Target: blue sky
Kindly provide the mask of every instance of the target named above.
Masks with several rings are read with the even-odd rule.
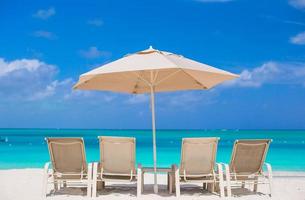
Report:
[[[209,91],[195,91],[157,94],[157,128],[206,129],[216,128],[235,129],[305,129],[305,0],[271,0],[265,1],[235,0],[225,0],[113,1],[72,1],[64,0],[48,1],[16,1],[2,0],[0,6],[0,127],[7,128],[151,128],[149,97],[144,95],[136,96],[104,92],[86,92],[72,91],[71,87],[77,80],[79,75],[95,67],[119,58],[125,54],[145,49],[150,45],[158,49],[173,52],[222,69],[241,74],[240,79],[219,86]]]

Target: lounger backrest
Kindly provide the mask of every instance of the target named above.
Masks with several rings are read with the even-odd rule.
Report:
[[[87,167],[84,146],[84,142],[82,138],[46,138],[47,143],[53,168],[54,172],[65,173],[81,173],[86,171]]]
[[[250,174],[257,173],[261,172],[271,140],[267,139],[261,139],[257,140],[236,140],[234,144],[231,160],[230,164],[230,168],[232,172],[239,173],[243,173]]]
[[[217,148],[217,146],[219,138],[185,138],[182,140],[181,159],[180,168],[180,172],[181,174],[190,175],[196,175],[211,174],[213,171],[215,163]]]
[[[103,168],[103,173],[114,174],[128,175],[132,173],[134,174],[136,173],[135,166],[135,138],[123,137],[99,137],[100,149],[100,160],[102,164]]]

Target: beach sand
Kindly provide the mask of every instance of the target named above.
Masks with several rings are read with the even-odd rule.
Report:
[[[41,195],[42,185],[42,169],[13,169],[9,170],[0,170],[0,200],[35,200],[42,199]],[[279,200],[283,199],[298,200],[305,200],[305,173],[301,172],[274,172],[274,178],[273,197],[271,198],[267,195],[268,189],[266,185],[259,186],[258,191],[260,192],[255,194],[247,189],[235,189],[233,192],[234,196],[233,199],[246,199],[250,200],[263,199],[274,199]],[[134,184],[116,187],[107,186],[105,191],[99,193],[97,199],[136,199],[136,189]],[[160,189],[160,193],[157,195],[152,193],[152,188],[153,178],[152,174],[147,174],[145,177],[145,185],[144,194],[138,199],[176,199],[175,195],[169,195],[166,190],[166,175],[159,175],[158,182],[161,184]],[[200,187],[195,185],[189,186],[186,185],[181,188],[181,199],[220,199],[217,195],[202,191]],[[87,199],[85,189],[75,188],[66,188],[53,195],[47,197],[47,199],[53,200],[60,200],[69,199],[74,200],[83,199]]]

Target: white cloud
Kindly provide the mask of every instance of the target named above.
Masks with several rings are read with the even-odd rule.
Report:
[[[57,66],[48,64],[37,59],[18,59],[10,61],[6,61],[4,58],[0,58],[0,102],[21,102],[40,101],[44,100],[49,101],[68,101],[79,102],[84,101],[92,105],[99,104],[102,102],[109,103],[113,101],[117,96],[116,94],[94,91],[89,91],[71,90],[76,81],[73,78],[57,79],[57,77],[59,70]]]
[[[202,3],[224,3],[234,1],[232,0],[195,0]]]
[[[54,33],[47,31],[42,30],[38,30],[38,31],[33,32],[33,36],[41,38],[43,38],[51,40],[56,39],[57,37]]]
[[[294,7],[298,9],[305,9],[305,0],[289,0],[289,4]]]
[[[137,95],[133,95],[126,100],[126,103],[129,104],[138,104],[145,103],[149,101],[149,97],[151,97],[145,94],[139,94]]]
[[[87,24],[88,23],[90,25],[96,26],[99,27],[103,25],[105,23],[100,19],[91,19],[93,20],[88,20]]]
[[[99,50],[97,47],[93,46],[92,46],[87,50],[80,50],[79,52],[82,57],[89,59],[93,59],[101,57],[108,57],[112,54],[110,52],[106,51]]]
[[[46,64],[35,59],[31,60],[25,59],[15,60],[10,62],[6,62],[3,58],[0,58],[0,77],[8,75],[16,71],[26,70],[26,71],[30,72],[37,71],[41,66],[45,66],[45,68],[47,68],[51,71],[53,71],[54,67],[55,66],[50,65],[46,65]]]
[[[47,64],[36,59],[19,59],[11,61],[6,61],[2,58],[0,58],[0,96],[7,97],[19,98],[26,99],[31,99],[36,96],[48,96],[46,93],[47,90],[50,95],[52,91],[52,86],[46,87],[53,82],[55,76],[58,72],[57,66]]]
[[[53,7],[52,7],[48,9],[41,9],[36,12],[33,16],[40,19],[45,20],[56,14],[55,8]]]
[[[57,93],[59,89],[69,87],[67,88],[71,88],[71,87],[73,83],[72,79],[69,78],[62,81],[56,80],[52,81],[51,83],[46,86],[44,90],[35,93],[28,99],[31,100],[39,100],[44,99],[48,97],[50,97],[56,94],[56,91]]]
[[[257,88],[262,86],[265,84],[290,84],[305,85],[305,63],[293,63],[267,62],[262,65],[258,67],[251,69],[246,69],[241,72],[240,78],[230,81],[224,83],[223,86],[226,87],[230,86],[239,87],[252,87]]]
[[[300,33],[295,36],[290,38],[290,42],[294,44],[301,45],[305,45],[305,32],[301,32],[303,33]]]

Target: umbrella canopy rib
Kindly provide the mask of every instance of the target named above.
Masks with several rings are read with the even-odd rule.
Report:
[[[201,88],[203,89],[207,89],[207,87],[197,80],[196,79],[195,77],[194,77],[190,74],[185,71],[186,70],[181,69],[182,73],[183,72],[192,79],[193,79],[195,83],[203,87]]]

